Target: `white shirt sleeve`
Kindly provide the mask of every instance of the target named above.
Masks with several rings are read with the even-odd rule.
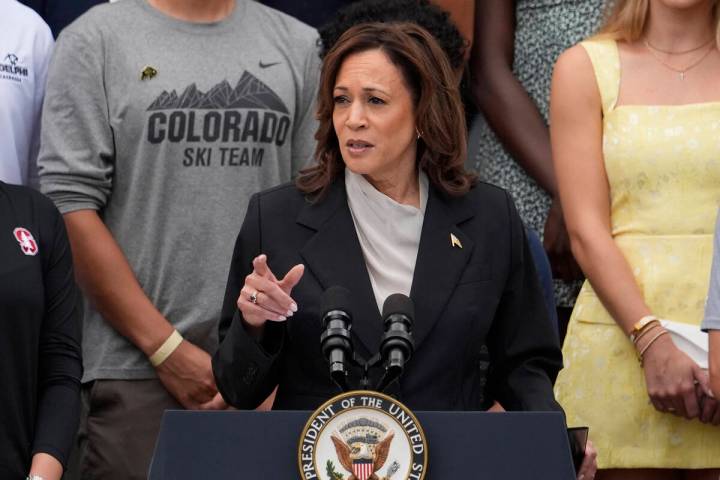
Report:
[[[41,116],[46,84],[48,67],[52,54],[54,44],[54,40],[50,28],[45,24],[36,33],[36,39],[34,47],[35,75],[35,86],[33,110],[33,121],[32,134],[27,167],[28,185],[39,190],[39,179],[37,161],[37,157],[39,152],[40,140]]]

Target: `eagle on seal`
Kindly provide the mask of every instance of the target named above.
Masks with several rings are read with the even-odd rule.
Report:
[[[340,438],[335,435],[331,435],[331,439],[334,444],[339,462],[345,470],[351,474],[348,480],[384,480],[388,477],[380,477],[375,473],[382,468],[387,460],[394,433],[391,430],[387,435],[372,448],[369,444],[362,442],[357,442],[350,445]],[[371,473],[368,475],[358,475],[359,470],[356,466],[364,464],[372,462]]]

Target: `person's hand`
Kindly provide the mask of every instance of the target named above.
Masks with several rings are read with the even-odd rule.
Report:
[[[211,365],[211,358],[209,354],[186,340],[183,340],[173,353],[156,369],[159,379],[172,396],[185,408],[194,410],[201,409],[207,410],[227,408],[227,405],[218,391],[214,378]]]
[[[63,474],[63,466],[53,455],[40,452],[33,455],[30,471],[30,474],[41,476],[44,480],[60,480]]]
[[[247,276],[237,301],[237,305],[242,314],[245,323],[250,327],[256,329],[262,328],[266,321],[284,321],[297,311],[297,305],[290,295],[292,290],[300,280],[304,272],[304,266],[300,264],[294,266],[285,276],[282,280],[278,280],[268,266],[266,255],[262,254],[253,260],[253,272]]]
[[[695,385],[696,391],[696,396],[698,397],[700,405],[700,413],[699,418],[701,422],[716,425],[720,425],[720,402],[715,397],[708,387],[709,382],[706,371],[703,370],[702,372],[706,379],[703,383],[702,379]]]
[[[698,417],[700,413],[700,404],[695,385],[699,385],[703,392],[710,395],[707,376],[703,370],[683,352],[676,347],[668,334],[664,334],[652,343],[643,356],[643,365],[648,393],[651,401],[656,409],[661,412],[667,412],[690,419]],[[643,348],[644,341],[637,348]]]
[[[592,442],[588,439],[586,445],[584,458],[577,475],[577,480],[593,480],[597,471],[597,453]]]
[[[489,412],[506,412],[506,411],[502,405],[496,401],[494,401],[493,405],[486,411]]]
[[[558,199],[554,198],[552,202],[544,228],[543,241],[543,245],[547,254],[551,265],[553,278],[561,279],[566,281],[581,280],[584,278],[583,273],[572,254],[569,236],[564,221],[561,205]]]

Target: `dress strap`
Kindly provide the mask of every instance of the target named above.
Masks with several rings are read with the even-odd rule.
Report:
[[[585,49],[592,63],[601,98],[603,113],[605,116],[614,109],[616,105],[619,93],[620,83],[620,63],[619,54],[616,41],[611,39],[595,39],[581,42],[582,47]]]

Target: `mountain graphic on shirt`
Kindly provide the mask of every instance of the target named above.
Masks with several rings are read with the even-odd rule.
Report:
[[[198,89],[195,82],[186,87],[179,96],[174,89],[170,92],[164,91],[151,103],[147,110],[190,109],[236,109],[240,108],[249,109],[271,110],[289,114],[289,111],[279,96],[266,85],[251,74],[245,71],[233,89],[228,80],[223,80],[204,93]]]

